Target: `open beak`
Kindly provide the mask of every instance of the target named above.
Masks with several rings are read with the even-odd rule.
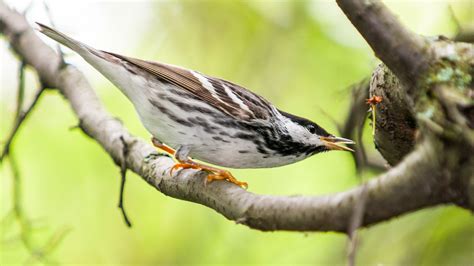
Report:
[[[349,151],[354,152],[354,150],[343,145],[344,144],[355,144],[355,142],[349,139],[338,137],[333,136],[329,136],[327,137],[320,137],[320,139],[329,150],[338,150]]]

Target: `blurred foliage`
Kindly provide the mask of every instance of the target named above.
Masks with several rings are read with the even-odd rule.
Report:
[[[133,174],[129,174],[125,195],[125,206],[134,225],[131,230],[125,226],[117,205],[119,186],[119,169],[98,145],[78,130],[70,130],[77,122],[68,105],[56,91],[48,91],[14,142],[14,148],[22,179],[24,213],[31,219],[32,240],[40,247],[60,228],[73,228],[48,256],[48,263],[158,264],[223,263],[246,264],[345,264],[346,237],[342,234],[330,233],[259,232],[228,221],[210,209],[164,196]],[[281,109],[312,119],[333,133],[337,133],[334,121],[342,122],[348,107],[348,86],[368,75],[376,63],[371,51],[332,1],[261,1],[160,1],[153,5],[156,15],[133,56],[175,64],[234,81],[249,88],[273,102]],[[472,265],[474,245],[474,220],[469,212],[453,207],[437,207],[406,215],[361,231],[362,240],[357,259],[360,265],[388,264],[397,265]],[[326,194],[348,189],[358,184],[350,154],[333,152],[319,155],[293,165],[272,169],[234,171],[235,175],[250,184],[249,191],[267,194]],[[104,81],[94,85],[109,111],[121,119],[132,132],[146,139],[150,137],[140,124],[130,103],[109,83]],[[18,226],[8,218],[1,223],[1,264],[23,263],[31,256],[21,244]],[[1,166],[1,217],[5,217],[12,207],[12,175],[7,163]],[[425,33],[442,33],[449,36],[456,32],[447,9],[445,14],[432,19],[421,31]],[[390,5],[410,27],[419,25],[415,9],[406,2],[391,1]],[[452,3],[462,23],[473,18],[468,10],[473,6],[468,0]],[[14,112],[0,113],[1,136],[6,136]],[[13,104],[1,101],[4,106]],[[431,1],[419,1],[429,5]],[[365,172],[365,178],[373,175]],[[371,143],[367,133],[367,143]]]

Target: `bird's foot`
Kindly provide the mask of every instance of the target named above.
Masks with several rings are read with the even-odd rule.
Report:
[[[248,184],[245,182],[238,181],[229,171],[218,169],[220,171],[214,171],[212,172],[207,176],[206,183],[210,183],[211,182],[214,180],[225,180],[243,188],[246,189],[248,188]]]
[[[171,176],[175,170],[180,169],[192,169],[203,170],[209,172],[209,173],[206,179],[206,183],[209,183],[215,180],[225,180],[243,188],[248,188],[248,184],[245,182],[238,181],[229,171],[209,166],[195,162],[188,157],[186,151],[183,152],[187,155],[179,155],[179,147],[177,151],[176,151],[155,138],[152,138],[152,142],[154,146],[172,155],[174,155],[178,162],[171,168],[170,172]]]
[[[191,160],[188,160],[184,162],[180,162],[174,165],[171,169],[171,173],[179,168],[184,169],[194,169],[203,170],[209,172],[209,173],[206,179],[206,184],[211,182],[215,180],[225,180],[245,189],[248,188],[248,184],[245,182],[238,181],[229,171],[220,169],[213,167],[197,163]]]

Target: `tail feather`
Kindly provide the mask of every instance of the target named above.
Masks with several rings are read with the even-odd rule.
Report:
[[[133,81],[130,78],[130,72],[122,61],[123,61],[122,57],[111,53],[95,49],[60,32],[50,27],[37,22],[40,32],[52,39],[76,52],[92,66],[101,73],[121,90],[128,97],[134,102],[138,95],[134,91],[134,86],[130,86]]]
[[[92,48],[88,46],[83,43],[76,40],[50,27],[45,25],[38,22],[35,23],[39,26],[39,31],[54,40],[64,45],[82,55],[83,55],[84,52],[90,52]]]

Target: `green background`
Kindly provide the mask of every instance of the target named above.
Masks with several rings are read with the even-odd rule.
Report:
[[[119,170],[99,145],[78,130],[69,129],[78,123],[67,102],[56,91],[50,90],[45,93],[36,109],[21,130],[13,146],[13,155],[17,159],[23,193],[22,204],[32,228],[27,236],[35,247],[46,247],[46,263],[157,264],[227,263],[242,264],[346,264],[346,235],[335,233],[259,232],[227,220],[212,209],[164,196],[137,176],[129,172],[124,204],[133,223],[133,229],[126,228],[117,205],[119,186]],[[342,123],[346,114],[350,97],[348,86],[369,75],[377,63],[372,52],[332,1],[264,1],[260,2],[238,1],[156,1],[152,5],[155,16],[146,27],[137,47],[128,55],[179,65],[241,84],[267,98],[281,109],[313,120],[331,132],[337,134],[335,122]],[[361,240],[357,260],[362,265],[471,265],[474,261],[474,219],[469,212],[455,207],[441,206],[405,215],[360,231]],[[234,176],[249,183],[249,191],[262,194],[283,195],[311,194],[319,195],[343,191],[355,186],[359,183],[350,154],[341,152],[319,154],[302,162],[280,168],[253,170],[233,170]],[[451,37],[457,32],[446,1],[391,1],[388,5],[408,27],[424,35],[443,34]],[[21,245],[19,221],[9,214],[12,208],[13,178],[9,164],[5,163],[0,166],[1,179],[1,264],[20,263],[27,261],[42,262],[31,258],[31,254]],[[132,106],[124,96],[108,82],[103,79],[93,84],[109,112],[120,118],[131,132],[147,140],[150,136],[141,125]],[[7,100],[2,89],[1,112],[1,137],[5,138],[11,126],[15,103]],[[451,5],[461,24],[472,23],[472,1],[450,1]],[[27,100],[36,87],[32,73],[28,73]],[[116,2],[116,7],[133,10],[133,2]],[[372,153],[370,129],[366,128],[366,145]],[[15,95],[16,85],[10,84],[7,93]],[[50,240],[67,231],[61,241]],[[375,173],[365,172],[363,178],[372,178]],[[128,42],[126,36],[116,42]]]

